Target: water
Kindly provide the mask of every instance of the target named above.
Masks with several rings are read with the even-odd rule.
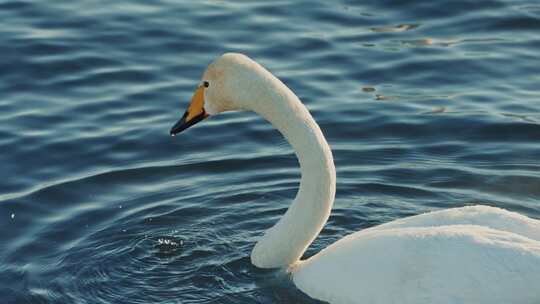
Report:
[[[507,208],[540,219],[540,5],[535,1],[422,1],[304,2],[152,1],[145,4],[125,1],[4,1],[0,2],[0,152],[0,295],[4,303],[313,303],[279,272],[258,270],[249,263],[249,252],[259,236],[284,213],[298,186],[299,172],[293,151],[280,135],[261,119],[249,113],[233,113],[211,118],[173,139],[168,134],[171,125],[181,116],[206,65],[225,51],[241,51],[263,64],[298,94],[318,121],[333,149],[338,175],[337,198],[330,221],[305,256],[309,256],[350,232],[421,212],[478,203]]]

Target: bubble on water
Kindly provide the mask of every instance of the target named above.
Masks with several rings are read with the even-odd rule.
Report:
[[[170,239],[160,238],[158,240],[159,245],[165,245],[176,246],[179,244],[173,240]]]
[[[164,256],[168,256],[174,254],[179,250],[181,250],[182,246],[184,245],[184,241],[182,239],[168,236],[169,237],[161,237],[157,239],[157,243],[155,246],[158,251],[158,254]]]

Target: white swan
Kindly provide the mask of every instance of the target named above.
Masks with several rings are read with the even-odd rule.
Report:
[[[285,268],[291,272],[293,281],[298,288],[311,297],[336,304],[351,303],[540,303],[540,221],[494,207],[476,206],[444,210],[406,218],[354,233],[336,242],[309,259],[301,261],[300,257],[319,233],[329,216],[335,196],[335,170],[331,151],[320,129],[306,108],[292,91],[263,67],[244,55],[227,53],[209,65],[183,117],[170,131],[173,135],[211,115],[233,110],[251,110],[262,116],[281,132],[293,147],[299,160],[302,174],[299,190],[294,201],[283,217],[256,243],[251,255],[252,264],[262,268]]]

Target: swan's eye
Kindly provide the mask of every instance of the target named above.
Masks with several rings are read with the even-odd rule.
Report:
[[[207,88],[209,87],[209,82],[208,81],[204,81],[203,84],[204,87]]]

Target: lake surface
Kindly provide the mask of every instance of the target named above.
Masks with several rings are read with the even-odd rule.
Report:
[[[306,258],[350,232],[400,218],[437,209],[479,204],[501,207],[540,219],[540,4],[536,1],[316,1],[312,2],[230,1],[43,1],[0,1],[0,173],[0,294],[2,303],[315,303],[296,289],[282,272],[258,270],[250,264],[249,255],[256,240],[284,213],[297,190],[300,174],[294,153],[279,133],[263,120],[250,113],[231,113],[213,117],[172,139],[167,132],[183,113],[207,64],[226,51],[244,52],[274,73],[302,99],[320,125],[332,147],[337,169],[337,195],[332,215],[320,237],[309,247]]]

